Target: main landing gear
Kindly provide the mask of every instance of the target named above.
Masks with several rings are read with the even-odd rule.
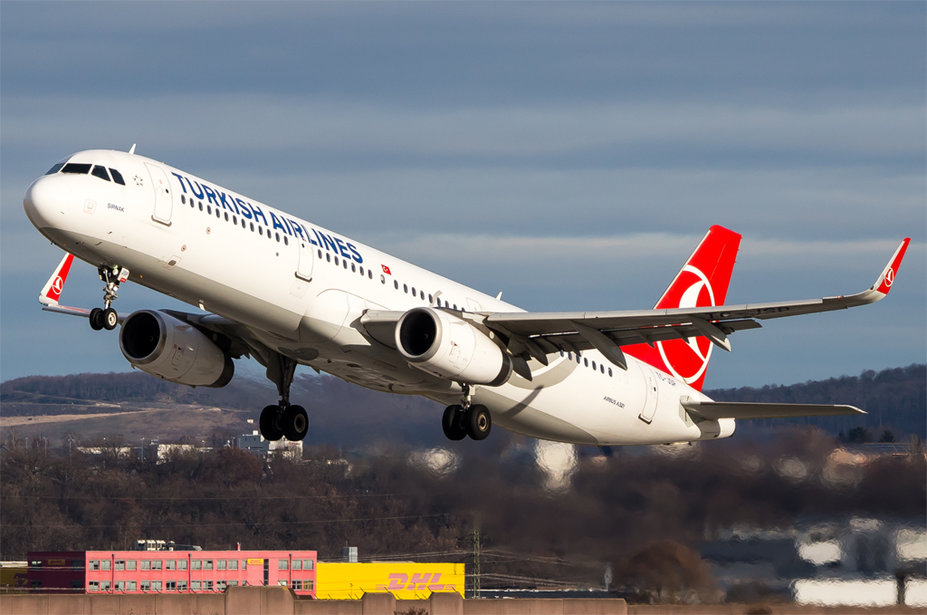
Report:
[[[292,383],[296,365],[295,361],[276,353],[267,366],[267,377],[277,385],[280,400],[278,404],[266,406],[260,414],[259,425],[261,434],[267,441],[278,441],[283,437],[291,441],[302,441],[306,436],[309,429],[309,419],[306,410],[302,406],[289,404],[289,390]]]
[[[105,284],[104,289],[104,308],[94,308],[90,311],[89,318],[90,327],[94,330],[114,330],[118,323],[118,314],[111,306],[117,296],[119,284],[126,281],[130,273],[128,269],[117,266],[109,267],[100,266],[98,269],[99,277]]]
[[[469,387],[464,385],[464,404],[448,406],[445,410],[442,419],[442,427],[445,435],[449,440],[459,441],[468,436],[475,441],[484,440],[490,433],[492,425],[491,414],[486,406],[479,404],[471,404]]]

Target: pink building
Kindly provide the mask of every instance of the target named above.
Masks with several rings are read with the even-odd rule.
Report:
[[[196,593],[221,592],[231,585],[263,586],[278,585],[292,588],[297,595],[315,597],[317,551],[228,550],[224,551],[167,550],[151,551],[128,550],[117,551],[29,552],[28,582],[33,591],[61,593]]]

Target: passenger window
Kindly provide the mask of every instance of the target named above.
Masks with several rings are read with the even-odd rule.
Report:
[[[288,245],[288,239],[285,235],[283,238],[284,240],[284,244],[287,245]]]
[[[111,168],[109,170],[112,176],[114,182],[121,185],[126,185],[124,180],[120,172],[115,169]]]
[[[61,170],[62,173],[81,174],[89,174],[91,168],[91,164],[79,163],[67,163]]]

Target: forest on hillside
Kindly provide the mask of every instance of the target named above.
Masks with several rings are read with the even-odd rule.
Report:
[[[529,448],[491,439],[477,446],[421,451],[399,445],[347,458],[332,447],[310,448],[301,462],[278,458],[266,461],[236,448],[175,454],[160,462],[122,455],[117,445],[92,456],[73,450],[47,449],[36,442],[7,437],[0,452],[0,496],[4,521],[0,527],[0,560],[25,560],[27,551],[129,548],[138,538],[158,538],[210,548],[316,548],[322,560],[338,560],[345,545],[358,545],[362,560],[462,561],[474,565],[474,543],[480,544],[482,587],[599,586],[606,566],[637,591],[674,595],[695,593],[710,601],[716,586],[697,550],[698,542],[732,527],[784,528],[806,519],[846,519],[850,516],[922,519],[927,497],[923,448],[905,455],[883,455],[847,465],[837,440],[817,429],[802,428],[783,432],[774,442],[756,443],[732,440],[687,446],[621,449],[605,454],[579,456],[565,481],[551,481]]]
[[[705,391],[709,396],[721,400],[854,404],[870,413],[862,416],[817,417],[788,420],[739,421],[735,438],[766,437],[774,430],[791,425],[816,427],[846,440],[863,441],[893,440],[906,442],[912,435],[924,439],[927,434],[927,365],[917,365],[790,385]],[[277,399],[270,382],[239,377],[222,389],[193,388],[164,381],[138,371],[114,374],[81,374],[55,377],[35,376],[6,381],[0,387],[2,414],[7,417],[58,414],[93,414],[112,411],[112,406],[131,412],[155,405],[166,408],[183,405],[195,405],[241,411],[241,417],[257,417],[261,408]],[[423,398],[388,394],[364,389],[329,376],[300,372],[294,381],[291,398],[308,407],[311,424],[309,441],[351,449],[379,444],[383,440],[417,446],[441,445],[444,441],[439,422],[442,407]],[[244,428],[244,418],[238,431],[203,434],[210,441],[224,441],[239,435]],[[124,440],[138,442],[139,436],[158,437],[156,432],[120,433]],[[71,437],[81,442],[81,425],[74,425]],[[490,438],[510,438],[499,429]],[[115,422],[111,436],[120,436],[119,423]]]

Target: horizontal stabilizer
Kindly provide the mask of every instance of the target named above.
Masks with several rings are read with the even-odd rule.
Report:
[[[746,402],[700,401],[684,399],[680,401],[690,415],[699,419],[719,419],[723,418],[746,419],[787,418],[807,416],[856,415],[863,415],[868,413],[851,405],[805,404]]]

